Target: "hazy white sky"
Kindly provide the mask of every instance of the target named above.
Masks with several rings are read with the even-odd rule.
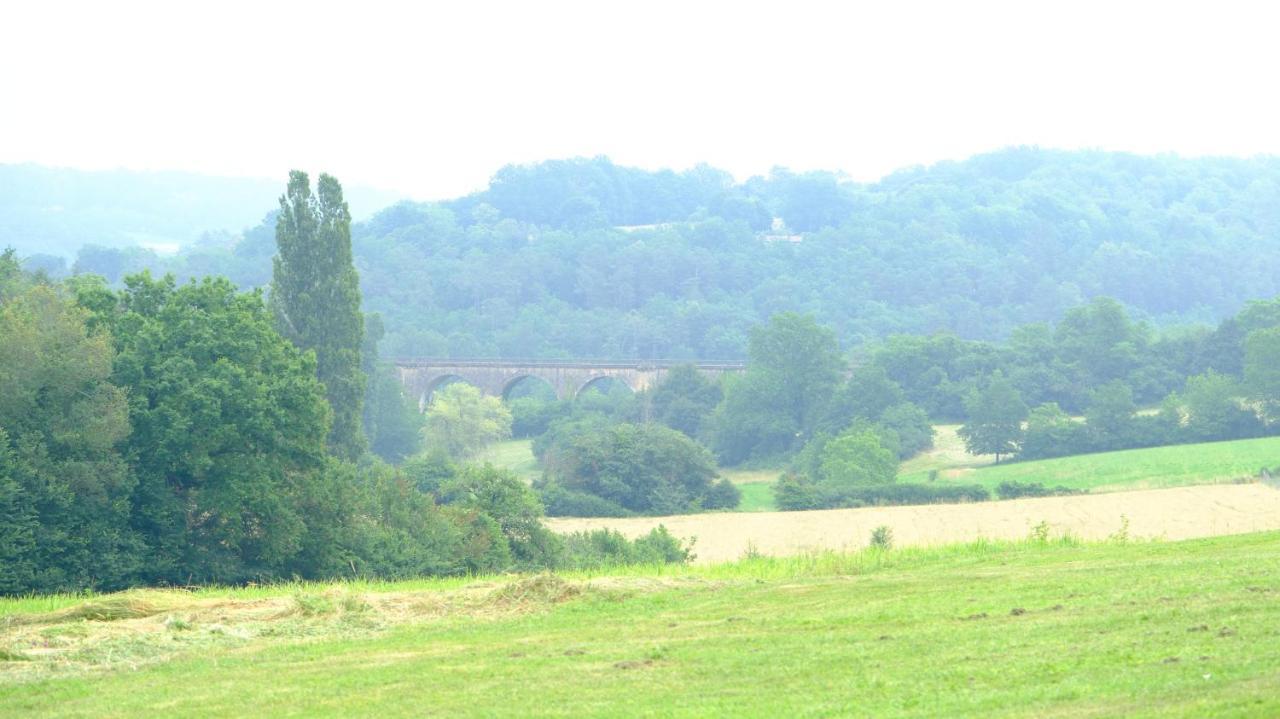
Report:
[[[127,167],[283,178],[290,168],[333,172],[340,180],[402,191],[421,200],[477,190],[502,164],[602,153],[628,165],[683,168],[704,160],[744,178],[776,166],[841,170],[858,179],[873,179],[899,167],[954,158],[1013,144],[1198,154],[1280,154],[1280,44],[1271,3],[988,2],[515,2],[385,3],[361,2],[170,2],[12,2],[0,14],[0,160],[88,168]]]

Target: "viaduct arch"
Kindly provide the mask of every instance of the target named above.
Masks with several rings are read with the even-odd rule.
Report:
[[[585,386],[606,377],[621,382],[637,393],[660,383],[672,367],[689,363],[702,373],[711,376],[744,371],[746,362],[726,361],[632,360],[628,361],[453,359],[400,359],[395,362],[399,378],[406,392],[424,407],[434,389],[449,381],[463,381],[480,389],[484,394],[504,398],[515,384],[529,377],[540,379],[550,385],[560,399],[575,399]]]

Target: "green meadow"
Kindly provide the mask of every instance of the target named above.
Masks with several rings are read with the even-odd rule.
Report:
[[[1029,462],[1016,462],[940,472],[940,480],[982,485],[992,490],[1005,481],[1030,482],[1090,491],[1112,491],[1220,483],[1256,477],[1261,468],[1280,466],[1280,436],[1254,439],[1170,446],[1073,456]],[[899,482],[928,482],[927,470],[899,475]]]
[[[1086,545],[1065,538],[755,559],[708,567],[642,567],[600,573],[375,584],[306,585],[0,601],[0,716],[502,716],[996,716],[1275,717],[1280,708],[1280,532],[1171,543],[1116,541]]]

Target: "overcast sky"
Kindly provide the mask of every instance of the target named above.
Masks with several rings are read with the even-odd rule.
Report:
[[[776,166],[841,170],[858,179],[873,179],[902,166],[953,159],[1013,144],[1206,154],[1280,154],[1280,43],[1275,41],[1276,18],[1264,3],[980,2],[855,3],[527,2],[376,3],[348,2],[159,3],[9,2],[0,25],[0,160],[88,168],[180,169],[215,174],[282,178],[294,166],[430,200],[479,189],[502,164],[605,153],[617,162],[651,168],[711,163],[744,178]]]

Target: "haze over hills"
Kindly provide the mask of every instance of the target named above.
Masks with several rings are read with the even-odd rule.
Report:
[[[808,312],[836,329],[846,346],[894,333],[952,332],[970,339],[999,339],[1028,322],[1051,322],[1095,296],[1112,296],[1154,324],[1215,323],[1252,300],[1280,293],[1280,158],[1188,158],[1014,147],[961,161],[902,170],[872,184],[854,183],[833,172],[795,174],[782,169],[741,182],[705,164],[683,172],[642,170],[614,165],[606,158],[563,160],[503,168],[485,190],[444,203],[398,203],[355,225],[352,237],[367,310],[383,313],[387,331],[384,355],[674,357],[742,357],[749,327],[784,309]],[[240,236],[190,246],[174,258],[97,251],[82,254],[76,268],[118,278],[144,266],[188,276],[225,273],[243,287],[266,284],[275,247],[270,218]],[[180,217],[233,217],[248,226],[272,209],[278,186],[207,184],[211,197],[200,197],[201,178],[187,178],[176,190],[151,177],[118,204],[85,201],[81,206],[116,210],[110,230],[153,209],[155,219],[134,227],[170,227],[180,200],[197,209]],[[24,207],[48,205],[46,184],[26,189]],[[33,224],[40,237],[56,236],[64,224]],[[373,203],[357,191],[351,201],[356,211]]]
[[[283,180],[211,176],[185,172],[146,172],[126,170],[91,171],[26,164],[0,164],[0,247],[12,246],[22,255],[44,254],[73,258],[84,244],[116,248],[142,247],[169,253],[194,243],[206,233],[236,233],[260,221],[282,192]],[[355,185],[346,189],[353,216],[363,218],[401,198],[397,194]]]

